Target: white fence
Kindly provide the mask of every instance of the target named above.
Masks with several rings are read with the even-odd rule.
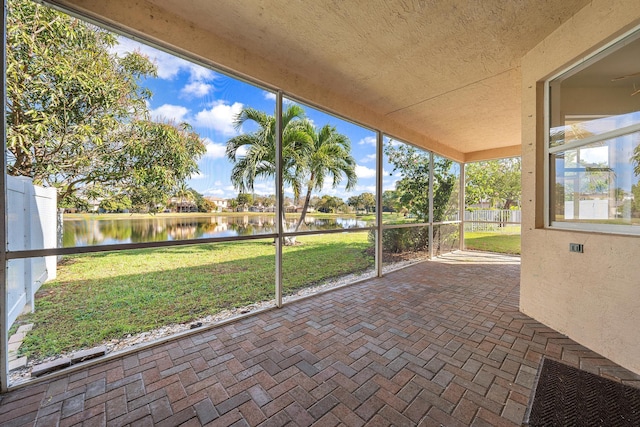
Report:
[[[8,250],[13,251],[35,249],[56,248],[57,244],[57,194],[55,188],[46,188],[34,186],[30,178],[7,176],[8,226]],[[33,310],[34,294],[43,283],[56,277],[57,256],[9,260],[8,265],[8,319],[7,328],[9,328],[26,307]]]
[[[476,210],[472,211],[465,211],[465,231],[496,231],[507,226],[511,226],[515,223],[520,224],[521,220],[521,210]]]

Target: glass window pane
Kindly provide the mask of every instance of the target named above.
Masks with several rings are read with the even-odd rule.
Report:
[[[308,295],[308,288],[323,288],[344,284],[374,275],[374,231],[368,232],[364,231],[301,236],[296,237],[296,244],[283,247],[283,295],[292,297]]]
[[[640,157],[640,131],[631,135],[592,144],[572,150],[563,151],[552,156],[553,184],[551,199],[552,221],[626,225],[640,225],[640,189],[637,164]]]
[[[640,213],[636,202],[640,197],[638,186],[640,171],[640,111],[638,104],[640,77],[635,59],[640,52],[640,31],[606,49],[550,82],[550,130],[550,147],[560,147],[562,151],[552,150],[549,160],[550,183],[549,194],[550,217],[552,224],[567,223],[591,224],[586,229],[604,231],[620,231],[637,233],[634,227],[640,223]],[[566,150],[562,144],[578,141]]]
[[[640,74],[635,60],[640,52],[640,35],[635,34],[607,49],[588,61],[549,82],[550,92],[550,126],[549,135],[551,147],[596,136],[626,127],[640,124],[640,115],[637,98],[640,94]]]
[[[632,112],[625,114],[601,117],[597,116],[565,116],[565,124],[560,126],[553,127],[550,131],[550,146],[553,147],[583,139],[596,136],[619,129],[640,124],[640,112]]]

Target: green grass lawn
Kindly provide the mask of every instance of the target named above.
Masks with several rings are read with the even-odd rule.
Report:
[[[41,357],[98,345],[104,341],[150,330],[173,323],[184,323],[228,309],[274,298],[275,252],[273,240],[248,241],[79,255],[66,257],[59,266],[57,279],[42,286],[37,295],[35,312],[19,318],[22,323],[33,322],[36,326],[27,336],[21,348],[23,354],[33,357]],[[369,246],[366,233],[339,234],[298,237],[299,246],[285,247],[283,256],[284,290],[286,294],[333,277],[365,270],[373,266],[373,258],[366,253]]]
[[[274,298],[275,266],[275,248],[272,239],[246,241],[66,256],[59,265],[57,279],[42,286],[37,295],[35,312],[19,318],[20,323],[34,323],[35,327],[27,336],[21,348],[22,354],[38,358],[94,346],[109,340],[158,328],[173,323],[184,323],[231,308],[240,307]],[[285,295],[332,278],[373,268],[374,262],[366,232],[329,234],[298,237],[298,245],[285,247],[283,253],[283,283]],[[465,238],[468,249],[520,254],[520,236],[468,231]]]
[[[465,232],[465,246],[467,249],[512,254],[521,254],[521,238],[520,234],[510,234],[491,232]]]

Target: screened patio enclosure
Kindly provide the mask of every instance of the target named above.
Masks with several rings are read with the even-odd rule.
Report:
[[[47,358],[73,357],[74,352],[106,346],[107,354],[120,351],[129,345],[166,337],[195,325],[209,325],[233,315],[274,307],[329,286],[383,276],[383,272],[458,250],[464,246],[464,164],[332,113],[289,94],[255,82],[155,43],[142,43],[126,32],[118,36],[113,25],[95,26],[87,21],[26,0],[8,3],[7,21],[9,64],[20,63],[21,38],[27,24],[43,15],[42,40],[31,49],[42,49],[42,63],[53,71],[42,83],[52,91],[57,58],[47,56],[48,45],[64,50],[73,39],[44,31],[53,19],[69,26],[96,43],[96,54],[120,64],[139,53],[156,67],[153,72],[136,83],[150,93],[141,112],[168,129],[182,119],[200,138],[204,149],[199,158],[197,171],[168,200],[155,199],[149,188],[125,174],[111,181],[86,178],[103,172],[129,143],[125,140],[110,146],[91,141],[109,138],[94,125],[97,108],[74,107],[78,116],[65,134],[53,126],[44,140],[30,133],[33,152],[42,150],[42,156],[31,159],[32,177],[20,177],[26,152],[15,141],[34,120],[6,128],[4,183],[7,245],[3,250],[4,311],[4,388],[24,383],[29,370]],[[93,58],[79,57],[61,72],[85,73],[82,78],[96,77],[112,88],[122,83],[114,76],[106,77]],[[312,126],[319,154],[309,160],[294,156],[307,149],[289,135],[300,131],[301,126]],[[49,95],[31,104],[8,91],[8,115],[18,120],[20,110],[41,110]],[[195,212],[203,195],[225,195],[234,208]],[[64,167],[69,155],[82,156],[82,149],[99,157],[76,170]],[[95,103],[109,113],[86,89],[60,98],[78,103]],[[322,161],[323,150],[335,157],[342,146],[346,163],[312,164]],[[249,177],[244,164],[255,156],[262,156],[254,166],[264,170]],[[151,147],[150,154],[158,165],[166,161],[163,149]],[[78,143],[69,142],[82,127],[95,130]],[[270,120],[272,139],[260,139],[267,127],[260,119]],[[6,76],[10,89],[21,82],[13,73]],[[23,85],[25,91],[41,90],[35,82]],[[82,82],[70,76],[66,91]],[[76,187],[64,186],[75,179],[81,183]],[[224,88],[222,95],[214,95],[217,85]],[[194,98],[205,105],[198,112]],[[23,68],[41,66],[26,61]],[[302,173],[301,182],[292,179]],[[140,173],[131,165],[131,174]]]
[[[626,51],[640,22],[640,6],[631,1],[551,1],[540,7],[536,2],[471,4],[457,0],[434,5],[422,2],[370,4],[290,4],[276,1],[258,5],[197,1],[188,4],[173,0],[124,1],[58,0],[45,3],[192,63],[174,75],[158,67],[158,78],[183,75],[182,86],[172,91],[156,88],[158,104],[137,103],[138,108],[168,118],[188,118],[210,129],[193,148],[205,159],[229,158],[224,141],[256,131],[259,127],[220,126],[217,120],[251,105],[250,98],[233,100],[237,88],[224,78],[232,76],[254,88],[253,102],[262,102],[260,110],[274,118],[274,139],[269,158],[255,164],[265,173],[251,183],[240,175],[233,192],[263,197],[259,207],[248,203],[246,208],[274,209],[269,214],[278,220],[217,220],[206,225],[185,221],[178,224],[163,222],[125,232],[97,227],[103,236],[79,247],[76,238],[45,247],[34,240],[0,250],[5,313],[21,299],[28,306],[28,295],[9,301],[10,275],[37,259],[84,254],[125,255],[124,250],[166,250],[195,264],[201,258],[203,275],[173,274],[191,279],[233,271],[244,275],[247,267],[216,256],[231,253],[226,244],[253,242],[266,269],[259,275],[273,285],[254,290],[261,299],[279,307],[288,292],[307,287],[304,279],[296,279],[294,265],[304,259],[311,268],[325,262],[335,268],[335,275],[351,271],[379,276],[384,266],[385,244],[407,236],[420,242],[425,258],[460,247],[465,235],[459,210],[464,204],[464,164],[475,161],[523,155],[522,268],[519,310],[637,373],[637,315],[636,264],[624,262],[638,253],[633,213],[635,127],[624,130],[625,145],[595,136],[554,148],[550,127],[605,118],[597,116],[635,112],[634,68],[603,80],[624,88],[610,110],[596,103],[578,101],[584,88],[579,70],[598,71],[598,60]],[[320,186],[328,198],[310,199],[319,221],[288,221],[302,204],[286,199],[307,194],[293,172],[307,163],[291,163],[286,148],[284,115],[291,104],[308,111],[307,124],[319,130],[327,123],[340,134],[351,134],[352,159],[344,158],[361,184],[348,185],[348,170],[334,188],[332,178]],[[416,149],[416,160],[430,176],[421,197],[413,197],[405,218],[385,222],[383,194],[403,180],[406,188],[420,180],[394,174],[384,146]],[[219,169],[201,163],[197,179],[211,185],[196,188],[196,192],[226,187],[220,176],[231,176],[232,165],[218,177]],[[366,220],[323,222],[320,213],[351,209]],[[9,180],[3,175],[4,240],[8,240],[14,217],[7,216]],[[340,258],[326,251],[339,236],[350,241]],[[144,278],[150,269],[166,271],[150,260],[129,277]],[[603,152],[601,143],[607,143],[607,162],[588,160],[584,155]],[[357,198],[366,192],[375,198],[375,210]],[[436,193],[453,182],[456,189],[440,200]],[[78,221],[76,237],[95,227]],[[353,203],[342,208],[335,206],[337,194]],[[91,274],[109,276],[112,272],[89,268]],[[8,331],[4,326],[0,342],[7,347]],[[213,237],[209,234],[223,230],[233,236]],[[6,378],[8,352],[1,355]],[[185,107],[187,100],[200,100],[196,107]],[[567,81],[559,96],[555,83]],[[582,206],[579,199],[585,195],[592,206]],[[118,241],[105,248],[103,237]],[[236,150],[236,161],[250,151]],[[298,240],[303,245],[287,246],[286,241]],[[15,165],[8,155],[3,168]],[[53,182],[61,175],[58,171],[47,178]],[[53,163],[44,163],[44,170],[51,171]],[[229,278],[232,289],[243,289]],[[583,252],[568,251],[582,244]],[[617,131],[604,137],[619,138]],[[175,192],[179,204],[187,203]],[[112,330],[127,331],[122,324]],[[607,225],[596,224],[606,216]],[[552,184],[566,186],[560,192]],[[152,203],[151,210],[165,205]],[[583,227],[582,220],[595,224]]]

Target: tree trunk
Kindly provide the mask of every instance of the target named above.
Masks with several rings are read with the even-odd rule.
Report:
[[[307,190],[307,192],[301,215],[297,223],[294,231],[298,231],[298,230],[300,226],[303,222],[305,218],[306,214],[310,201],[312,191],[312,187],[310,185]]]
[[[296,237],[294,236],[290,236],[288,237],[284,237],[284,241],[283,242],[285,246],[292,246],[296,244]],[[281,213],[281,219],[282,229],[285,231],[290,231],[287,229],[286,216],[286,208],[283,208],[282,212]]]

